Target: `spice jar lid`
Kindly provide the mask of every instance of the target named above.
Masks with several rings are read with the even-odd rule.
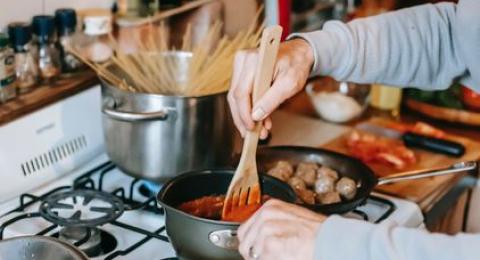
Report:
[[[90,35],[102,35],[110,33],[112,25],[111,26],[112,19],[111,21],[111,16],[107,15],[102,15],[104,16],[88,16],[84,17],[84,25],[85,29],[84,30],[85,34]]]
[[[31,28],[29,24],[22,22],[16,22],[14,23],[10,23],[8,26],[8,33],[10,40],[10,42],[16,51],[20,51],[24,50],[24,46],[30,42],[31,38]]]
[[[0,48],[4,48],[4,47],[8,46],[9,42],[8,37],[5,33],[0,33]]]
[[[75,30],[77,23],[77,17],[76,13],[74,9],[66,8],[64,9],[59,9],[55,11],[55,20],[57,28],[58,34],[61,35],[67,34],[75,31]]]
[[[46,43],[50,41],[53,37],[55,32],[54,20],[54,16],[44,15],[33,16],[32,26],[33,28],[33,33],[37,36],[39,44],[40,43]]]

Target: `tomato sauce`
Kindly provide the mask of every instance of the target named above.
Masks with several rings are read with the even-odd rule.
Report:
[[[226,217],[222,219],[222,212],[225,199],[225,195],[214,195],[210,196],[206,196],[193,200],[185,202],[179,205],[178,209],[189,214],[193,215],[197,217],[205,218],[215,220],[219,220],[235,222],[244,222],[258,210],[261,206],[261,204],[248,205],[237,207],[232,211],[229,212]],[[271,198],[267,195],[262,195],[262,204]]]

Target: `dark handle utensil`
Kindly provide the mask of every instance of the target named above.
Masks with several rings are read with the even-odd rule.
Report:
[[[455,142],[447,140],[430,137],[409,132],[403,135],[402,138],[406,146],[419,148],[427,150],[438,153],[459,157],[463,156],[465,152],[465,148],[462,144]]]

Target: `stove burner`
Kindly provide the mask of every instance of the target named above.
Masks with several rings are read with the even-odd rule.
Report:
[[[116,219],[124,212],[124,204],[120,199],[108,193],[92,190],[74,190],[65,192],[55,193],[47,197],[41,204],[39,210],[42,217],[55,224],[67,227],[92,227],[99,226]]]
[[[97,228],[81,227],[65,227],[60,230],[60,232],[53,235],[61,240],[66,242],[75,246],[81,250],[90,257],[95,257],[107,254],[115,249],[117,245],[117,241],[112,235],[107,232]]]

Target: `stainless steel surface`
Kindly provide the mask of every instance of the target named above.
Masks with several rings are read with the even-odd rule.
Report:
[[[233,154],[233,147],[235,132],[226,99],[226,93],[222,93],[199,97],[167,96],[163,95],[127,92],[110,85],[102,81],[103,119],[103,126],[107,152],[112,161],[123,171],[136,177],[145,178],[158,182],[162,182],[183,172],[203,168],[219,167],[228,165]],[[183,60],[177,63],[186,64],[192,56],[181,52],[178,58]],[[179,81],[184,81],[189,68],[184,68],[184,72],[178,74]]]
[[[239,242],[237,237],[236,230],[220,230],[212,232],[209,235],[209,241],[213,244],[217,246],[222,248],[234,250],[238,249]]]
[[[387,177],[379,178],[378,185],[380,185],[397,182],[399,181],[410,180],[438,176],[450,174],[456,174],[460,173],[463,174],[468,171],[475,169],[477,167],[477,163],[473,161],[468,162],[460,162],[453,165],[449,167],[433,170],[430,169],[408,173],[404,173],[399,175],[394,175]]]
[[[0,259],[37,259],[41,260],[45,259],[60,260],[88,260],[87,256],[73,246],[54,238],[41,236],[22,236],[20,237],[16,237],[0,241]]]

